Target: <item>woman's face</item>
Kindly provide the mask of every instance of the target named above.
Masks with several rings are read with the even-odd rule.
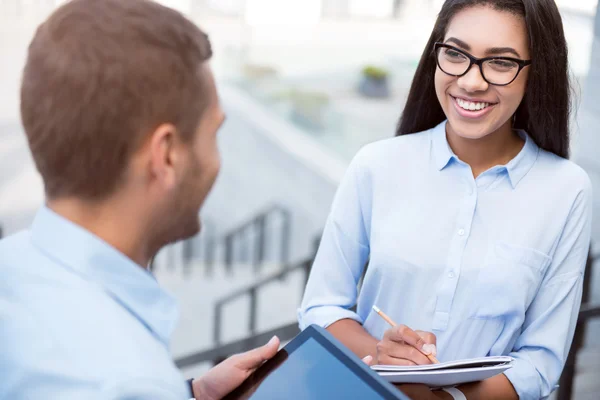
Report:
[[[435,74],[435,87],[437,96],[454,134],[471,139],[479,139],[510,125],[512,117],[522,100],[526,90],[529,66],[522,69],[514,81],[506,86],[496,86],[485,81],[478,66],[474,64],[464,76],[458,77],[448,75],[437,67]],[[503,11],[498,11],[486,6],[476,6],[461,11],[452,18],[448,26],[444,42],[478,58],[489,57],[509,57],[524,60],[530,59],[526,25],[522,17]],[[483,69],[488,80],[506,73],[507,65],[501,62],[491,62]],[[437,57],[446,57],[444,61],[449,66],[445,69],[449,70],[466,59],[458,53],[450,50],[440,49],[444,54]]]

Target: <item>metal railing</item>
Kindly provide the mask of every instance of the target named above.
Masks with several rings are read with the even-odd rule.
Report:
[[[197,235],[191,238],[187,239],[181,243],[182,248],[182,252],[181,256],[183,261],[184,273],[189,276],[192,271],[192,266],[194,261],[202,261],[205,269],[205,275],[210,276],[214,273],[215,254],[217,242],[215,224],[210,219],[204,218],[202,220],[202,231]]]
[[[184,368],[196,365],[205,362],[209,362],[215,365],[232,355],[244,352],[248,350],[262,346],[272,337],[276,335],[282,341],[286,341],[296,336],[300,331],[297,323],[292,323],[251,336],[217,347],[182,357],[176,360],[175,363],[178,368]]]
[[[283,270],[235,292],[217,302],[215,306],[213,325],[213,340],[217,347],[188,355],[178,359],[174,362],[180,369],[204,362],[211,362],[214,366],[233,354],[243,352],[262,345],[275,334],[283,341],[289,340],[299,333],[299,328],[296,322],[279,327],[265,332],[256,333],[256,325],[258,304],[257,299],[257,291],[270,283],[283,280],[290,274],[297,271],[304,271],[304,279],[302,280],[301,293],[306,285],[312,264],[313,257],[292,267]],[[229,302],[245,296],[249,296],[249,323],[248,327],[249,333],[246,338],[223,345],[221,343],[222,334],[221,327],[223,308]]]
[[[258,303],[258,291],[262,288],[271,283],[277,281],[282,281],[291,274],[297,271],[304,271],[304,277],[301,283],[300,292],[302,295],[306,286],[310,272],[319,244],[321,235],[317,235],[313,240],[313,252],[310,257],[300,262],[294,266],[289,267],[287,264],[282,264],[283,268],[280,272],[262,279],[244,288],[238,290],[219,300],[214,307],[213,334],[213,340],[216,345],[221,344],[222,335],[221,326],[223,309],[225,305],[241,297],[249,296],[249,317],[248,324],[249,336],[256,336],[256,327]],[[297,327],[296,323],[282,327],[284,333],[295,331],[291,327],[292,325]],[[284,248],[287,248],[287,244]]]
[[[171,270],[176,270],[179,265],[183,270],[183,274],[187,276],[191,275],[194,261],[202,261],[204,265],[206,275],[211,275],[213,271],[215,256],[215,252],[217,245],[216,231],[214,222],[207,218],[202,218],[202,227],[201,232],[194,236],[177,243],[171,244],[162,248],[159,255],[155,256],[148,265],[150,271],[155,271],[158,263],[160,268],[164,266]],[[158,258],[163,262],[156,262]]]
[[[260,280],[244,288],[240,289],[221,299],[214,305],[213,330],[213,340],[216,346],[215,348],[202,351],[185,356],[175,361],[176,365],[180,368],[191,366],[203,362],[209,362],[217,364],[229,356],[261,345],[275,334],[283,341],[289,340],[299,333],[298,323],[294,322],[265,332],[257,333],[257,327],[258,291],[267,285],[277,281],[282,281],[294,272],[302,271],[304,275],[299,289],[302,297],[305,288],[319,243],[320,235],[313,240],[314,253],[307,259],[291,267],[287,267],[276,273]],[[222,346],[222,332],[221,328],[223,311],[226,304],[245,296],[249,296],[249,316],[248,327],[249,335],[245,338]]]
[[[249,286],[236,291],[224,298],[220,300],[215,304],[215,308],[213,324],[213,340],[216,345],[220,345],[222,336],[221,326],[223,310],[224,306],[233,301],[241,297],[249,296],[249,313],[248,328],[249,336],[256,336],[256,330],[257,312],[258,306],[257,295],[259,290],[269,284],[276,281],[282,281],[292,273],[298,271],[304,271],[304,278],[301,283],[300,293],[303,293],[310,271],[313,260],[312,258],[299,263],[292,267],[287,268],[275,274],[261,280]]]
[[[233,272],[233,266],[235,251],[235,245],[239,242],[248,242],[248,239],[253,240],[254,249],[252,259],[252,264],[255,272],[258,272],[266,258],[267,246],[270,239],[268,235],[269,228],[268,222],[278,215],[281,220],[281,225],[278,239],[279,243],[279,264],[284,268],[287,264],[289,260],[289,251],[291,232],[291,214],[287,209],[279,205],[273,205],[265,211],[255,216],[248,221],[242,224],[225,235],[223,239],[225,248],[224,263],[225,267],[228,272]]]
[[[168,246],[160,252],[165,256],[158,256],[171,269],[175,269],[178,265],[182,265],[184,275],[191,275],[191,268],[195,261],[202,262],[207,276],[213,275],[215,264],[223,265],[227,273],[233,273],[233,267],[237,260],[249,261],[255,272],[260,272],[261,267],[269,258],[283,268],[288,265],[290,254],[291,226],[291,213],[281,205],[276,204],[269,207],[238,226],[222,234],[218,234],[215,224],[209,219],[203,218],[203,228],[200,234],[176,244]],[[157,262],[153,259],[149,267],[151,271],[155,269]]]

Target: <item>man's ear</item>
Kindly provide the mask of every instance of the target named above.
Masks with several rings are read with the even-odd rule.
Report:
[[[165,188],[169,189],[175,186],[177,182],[178,176],[179,163],[182,161],[179,153],[181,149],[178,145],[178,133],[176,127],[168,122],[157,127],[151,135],[149,144],[150,160],[150,171],[154,179],[160,182]]]

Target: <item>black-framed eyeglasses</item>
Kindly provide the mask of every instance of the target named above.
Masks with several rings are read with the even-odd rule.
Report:
[[[498,86],[504,86],[508,85],[514,81],[522,69],[531,64],[531,60],[525,60],[509,57],[492,57],[478,58],[456,47],[444,43],[437,42],[433,45],[437,64],[441,71],[451,76],[461,77],[469,72],[473,64],[478,66],[484,80],[490,84]]]

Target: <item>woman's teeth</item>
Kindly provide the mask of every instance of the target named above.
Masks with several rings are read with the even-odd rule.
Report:
[[[491,103],[479,102],[472,102],[463,100],[459,98],[456,98],[458,105],[462,108],[466,110],[472,111],[481,110],[489,106],[490,104]]]

